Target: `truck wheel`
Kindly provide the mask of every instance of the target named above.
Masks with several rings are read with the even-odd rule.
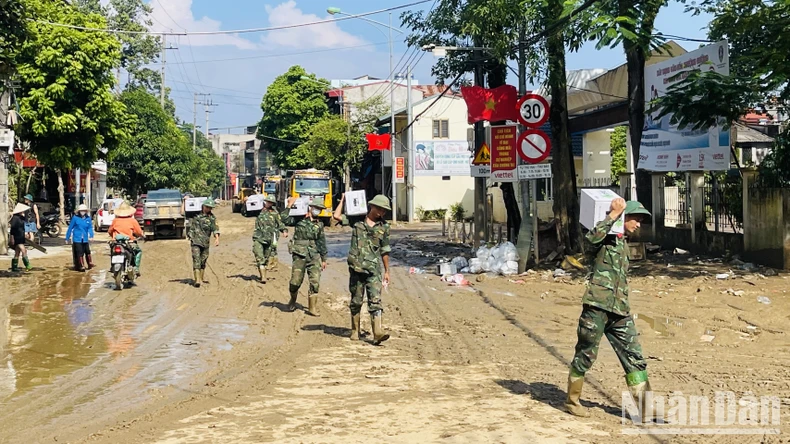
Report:
[[[184,232],[184,228],[180,228],[176,229],[176,237],[179,239],[184,239],[185,237]]]
[[[241,209],[241,214],[243,217],[247,217],[248,215],[248,213],[246,209],[246,206],[243,206]]]

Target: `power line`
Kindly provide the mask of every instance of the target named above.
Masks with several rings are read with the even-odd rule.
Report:
[[[333,48],[315,50],[296,52],[269,54],[256,56],[252,56],[228,58],[219,59],[199,60],[188,61],[182,63],[187,64],[212,63],[216,62],[233,61],[272,58],[293,56],[298,55],[305,55],[319,53],[339,51],[384,45],[389,43],[387,42],[379,42],[377,43],[373,43],[349,46]],[[150,64],[157,67],[158,63],[157,63]]]
[[[87,31],[93,31],[123,34],[142,34],[165,35],[219,35],[251,33],[264,32],[325,24],[354,19],[410,7],[429,2],[430,0],[420,0],[411,3],[399,5],[388,8],[357,14],[350,14],[328,20],[323,20],[297,24],[258,28],[254,28],[233,30],[203,31],[164,32],[160,31],[134,31],[116,30],[104,28],[95,28],[52,22],[41,20],[31,20],[37,23]]]

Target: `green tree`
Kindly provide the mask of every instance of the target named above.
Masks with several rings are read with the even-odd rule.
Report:
[[[142,192],[162,188],[176,188],[184,190],[196,185],[196,177],[201,175],[201,163],[186,136],[176,125],[172,117],[160,106],[158,98],[141,88],[125,90],[120,97],[128,110],[136,115],[135,124],[132,130],[134,136],[125,140],[118,149],[110,153],[108,171],[108,184],[113,187],[124,189],[129,195],[135,196]]]
[[[20,109],[21,121],[18,127],[20,138],[30,143],[30,151],[43,163],[56,168],[87,167],[101,155],[99,146],[111,151],[128,135],[129,118],[123,104],[114,99],[110,91],[114,82],[111,71],[120,61],[120,45],[113,37],[105,33],[83,31],[28,21],[30,37],[22,47],[17,59],[17,68],[21,85],[18,101]],[[30,13],[43,20],[87,27],[104,27],[104,21],[100,15],[79,13],[75,8],[40,0],[23,0]]]
[[[304,158],[307,164],[319,169],[332,171],[342,177],[343,171],[349,159],[351,151],[359,147],[358,134],[354,131],[354,137],[351,142],[348,134],[349,124],[338,115],[329,115],[313,126],[308,140],[294,151],[300,158]],[[349,144],[353,145],[352,149],[348,149]]]
[[[325,96],[327,80],[316,78],[314,74],[308,74],[301,66],[293,66],[285,73],[277,77],[269,86],[262,100],[261,108],[264,114],[258,125],[258,138],[264,140],[267,148],[272,154],[277,164],[287,168],[302,168],[310,165],[303,151],[297,150],[298,146],[308,140],[312,127],[330,113]],[[310,79],[301,79],[306,76]]]
[[[213,149],[211,141],[206,138],[204,134],[199,131],[195,133],[195,144],[194,151],[197,156],[198,165],[193,174],[192,183],[186,189],[196,195],[203,196],[211,195],[223,186],[225,178],[225,165],[221,157],[217,155]],[[181,131],[185,134],[188,140],[192,140],[192,124],[183,123],[180,126]]]
[[[0,0],[0,29],[2,29],[2,37],[0,37],[0,75],[7,74],[5,72],[15,64],[14,60],[18,52],[20,47],[27,38],[28,34],[26,23],[26,9],[24,3],[16,0]]]
[[[619,185],[620,174],[626,172],[627,168],[627,144],[626,140],[628,132],[628,126],[621,126],[614,129],[615,130],[611,133],[610,142],[611,164],[610,168],[612,182]]]

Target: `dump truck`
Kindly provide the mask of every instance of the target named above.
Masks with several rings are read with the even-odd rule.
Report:
[[[285,181],[283,203],[290,197],[306,197],[312,199],[317,198],[321,198],[327,208],[320,213],[319,218],[327,227],[330,223],[333,209],[333,201],[334,191],[337,187],[336,181],[331,178],[331,172],[327,171],[313,169],[295,170]]]
[[[258,194],[257,191],[252,188],[242,188],[238,195],[234,196],[232,200],[232,213],[241,213],[246,216],[246,201],[248,197],[254,195]]]
[[[185,217],[181,191],[174,189],[161,189],[148,192],[144,206],[143,215],[143,229],[146,240],[152,240],[158,237],[173,237],[182,239],[185,238]]]
[[[277,209],[284,209],[284,202],[280,202],[280,189],[284,186],[284,182],[282,176],[276,175],[278,176],[265,176],[263,182],[262,191],[263,197],[273,196],[277,201]]]

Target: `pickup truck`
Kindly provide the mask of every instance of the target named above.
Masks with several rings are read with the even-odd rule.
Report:
[[[185,217],[183,211],[183,207],[182,196],[179,190],[165,189],[162,189],[148,192],[144,206],[143,217],[143,229],[146,240],[152,240],[158,237],[173,237],[181,239],[185,238]]]

